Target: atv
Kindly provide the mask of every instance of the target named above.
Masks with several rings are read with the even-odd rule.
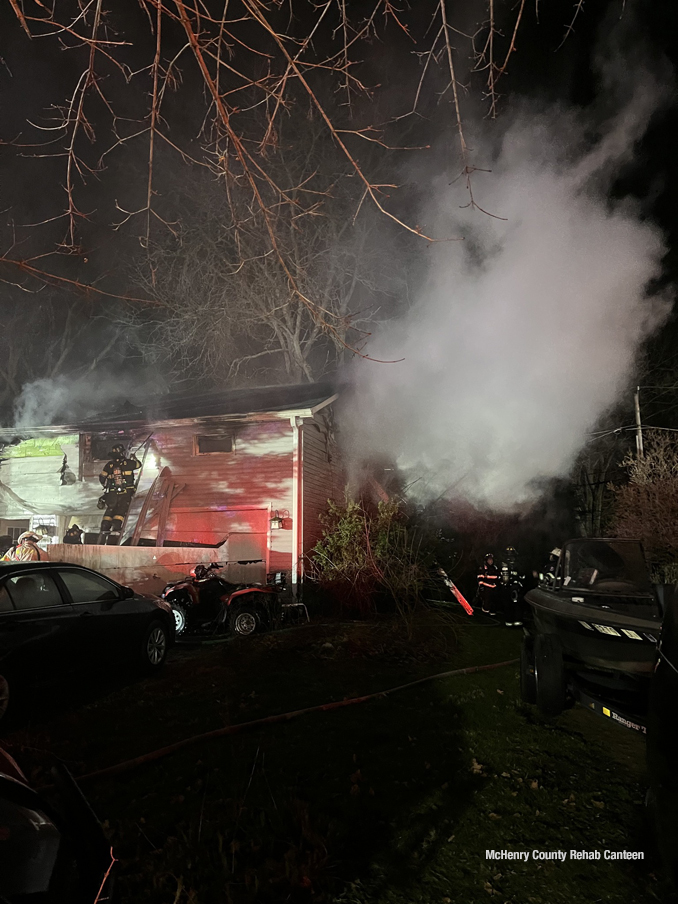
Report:
[[[286,572],[268,573],[266,583],[236,584],[228,581],[218,573],[225,566],[213,561],[209,566],[197,564],[191,574],[179,581],[168,584],[160,596],[171,605],[174,613],[177,637],[189,635],[210,635],[229,632],[234,635],[248,636],[256,632],[277,627],[295,617],[308,621],[308,613],[303,603],[281,602],[286,586]]]

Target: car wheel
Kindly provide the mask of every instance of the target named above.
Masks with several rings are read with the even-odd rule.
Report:
[[[187,617],[185,608],[178,604],[171,604],[175,622],[175,635],[179,636],[185,632],[187,624]]]
[[[163,623],[154,619],[148,626],[144,634],[141,652],[141,663],[142,669],[146,672],[154,672],[160,669],[163,665],[167,656],[169,644],[169,635],[168,630]]]
[[[230,629],[233,634],[241,636],[249,636],[253,634],[258,630],[260,622],[257,612],[252,607],[242,606],[232,616],[230,622]]]
[[[522,642],[520,660],[520,695],[523,702],[530,704],[536,703],[536,686],[535,671],[534,648],[534,638],[530,635],[525,635]]]
[[[565,709],[565,673],[561,642],[556,635],[546,635],[540,634],[535,637],[534,648],[534,665],[536,700],[537,707],[542,714],[548,716],[557,716]]]
[[[6,679],[0,674],[0,721],[4,717],[8,709],[10,696],[9,685]]]

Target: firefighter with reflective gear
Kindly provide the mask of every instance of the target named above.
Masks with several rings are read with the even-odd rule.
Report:
[[[63,544],[75,544],[80,545],[83,532],[76,523],[65,531],[63,539]]]
[[[112,458],[104,467],[99,476],[99,480],[105,491],[99,502],[100,508],[105,506],[106,510],[101,522],[100,531],[101,539],[105,542],[106,537],[118,541],[120,533],[133,496],[136,490],[135,483],[135,471],[141,468],[141,463],[132,452],[132,457],[127,458],[124,446],[120,444],[116,444],[111,451]]]
[[[514,547],[508,546],[504,553],[504,560],[501,567],[501,578],[505,626],[510,627],[523,625],[520,616],[520,600],[524,587],[524,576],[519,571],[517,565],[517,553]]]
[[[26,531],[19,536],[17,545],[11,548],[6,552],[1,561],[18,562],[43,561],[48,561],[49,557],[45,551],[40,549],[37,544],[43,538],[38,534],[32,531]]]
[[[492,553],[488,553],[479,569],[477,580],[478,580],[478,591],[481,601],[482,612],[489,615],[495,615],[496,605],[499,600],[499,592],[500,572],[494,563],[494,557]]]

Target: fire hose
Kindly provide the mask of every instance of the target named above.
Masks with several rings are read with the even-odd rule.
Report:
[[[496,663],[453,670],[435,674],[395,687],[361,696],[318,705],[294,711],[283,713],[225,727],[193,736],[140,756],[106,768],[82,775],[77,779],[79,782],[118,775],[142,765],[159,760],[173,753],[205,741],[224,737],[265,725],[286,722],[301,716],[313,713],[328,712],[380,698],[440,678],[471,674],[517,664],[519,660],[513,659]]]

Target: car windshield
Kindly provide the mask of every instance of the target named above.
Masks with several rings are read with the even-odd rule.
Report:
[[[569,541],[563,551],[563,586],[569,589],[573,589],[636,595],[652,593],[649,574],[640,541],[631,540],[582,540]]]

